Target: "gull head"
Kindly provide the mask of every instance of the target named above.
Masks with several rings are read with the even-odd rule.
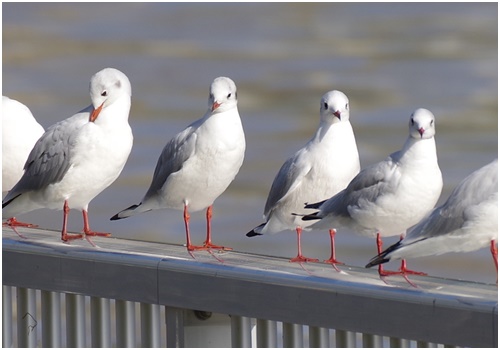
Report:
[[[435,133],[435,118],[432,112],[424,108],[420,108],[415,110],[411,116],[409,122],[409,130],[411,138],[420,139],[428,139],[434,137]]]
[[[331,123],[335,123],[349,120],[349,101],[346,95],[340,91],[336,90],[328,92],[321,98],[320,111],[321,120],[327,122]]]
[[[93,75],[90,81],[90,95],[94,109],[91,114],[90,121],[94,123],[102,109],[112,104],[124,95],[130,99],[131,95],[131,85],[127,76],[119,70],[112,68],[106,68]]]
[[[226,111],[236,107],[237,103],[237,89],[235,84],[230,78],[224,77],[217,77],[212,83],[210,87],[210,91],[208,103],[210,109],[212,113],[218,113]]]

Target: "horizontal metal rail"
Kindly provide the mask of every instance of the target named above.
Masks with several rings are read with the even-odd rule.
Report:
[[[57,232],[34,229],[21,230],[28,239],[21,239],[9,229],[3,228],[3,285],[17,287],[18,301],[30,310],[21,310],[26,314],[35,313],[32,290],[40,290],[45,312],[60,313],[59,292],[66,296],[67,343],[79,347],[78,333],[75,328],[85,329],[85,323],[78,319],[76,309],[84,307],[82,296],[90,297],[91,331],[96,333],[92,346],[110,346],[110,331],[109,300],[115,300],[117,334],[123,329],[135,328],[135,302],[140,303],[141,323],[157,325],[160,312],[156,307],[165,306],[167,323],[184,323],[184,316],[175,310],[197,310],[231,316],[232,344],[252,346],[250,334],[251,325],[257,324],[257,342],[254,346],[276,346],[276,322],[282,323],[283,347],[303,347],[302,330],[297,325],[309,326],[309,346],[329,346],[329,330],[336,330],[337,346],[352,344],[354,332],[362,333],[364,346],[381,346],[381,336],[390,337],[390,346],[407,346],[406,340],[470,347],[497,347],[498,327],[497,285],[419,276],[412,278],[419,288],[411,287],[399,276],[387,278],[388,284],[380,280],[376,270],[344,266],[339,274],[328,264],[291,264],[287,259],[236,252],[194,252],[194,260],[183,246],[109,238],[93,238],[98,247],[92,247],[84,240],[62,243]],[[182,329],[167,328],[167,346],[184,346]],[[158,325],[140,330],[151,343],[142,346],[159,346]],[[4,286],[3,332],[12,332],[4,323],[12,317],[12,308],[5,303],[5,294],[11,292]],[[60,319],[43,321],[45,329],[51,329],[54,337],[60,340]],[[118,335],[117,346],[134,345],[135,334]],[[18,327],[29,327],[31,320],[17,318]],[[34,346],[30,338],[17,346]]]

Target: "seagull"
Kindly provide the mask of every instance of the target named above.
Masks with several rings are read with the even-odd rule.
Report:
[[[5,196],[10,189],[17,183],[23,174],[23,168],[26,161],[31,150],[37,141],[44,132],[44,128],[38,123],[27,106],[16,100],[2,96],[2,196]],[[15,230],[15,232],[22,237],[15,228],[16,226],[31,227],[36,227],[36,225],[17,221],[15,217],[7,218],[6,224]]]
[[[343,191],[325,201],[307,205],[306,208],[320,209],[316,213],[303,216],[303,220],[320,220],[310,226],[313,230],[328,227],[347,227],[361,234],[371,236],[376,234],[378,254],[382,251],[382,236],[400,235],[417,223],[431,211],[439,198],[443,184],[441,172],[438,165],[435,140],[435,117],[428,109],[418,108],[411,116],[409,123],[409,135],[402,149],[392,154],[383,161],[363,169],[349,184]],[[379,273],[381,277],[396,273],[404,276],[408,273],[417,273],[406,268],[406,261],[398,272],[386,271],[379,264]]]
[[[404,239],[391,246],[371,260],[365,267],[369,267],[384,263],[394,259],[410,258],[444,254],[450,252],[465,252],[474,251],[489,246],[498,273],[498,263],[496,242],[498,238],[498,158],[490,163],[477,170],[464,179],[453,191],[444,204],[436,208],[424,219],[408,231]]]
[[[237,174],[243,162],[245,150],[245,137],[237,106],[237,91],[235,83],[228,77],[218,77],[211,83],[208,104],[208,109],[202,118],[195,121],[169,141],[164,148],[158,160],[150,186],[140,203],[123,210],[113,216],[111,220],[121,219],[152,210],[167,208],[179,210],[183,210],[186,236],[186,245],[188,252],[203,249],[209,250],[210,248],[228,250],[232,248],[214,245],[211,238],[211,223],[213,202],[227,189]],[[190,212],[195,212],[206,209],[207,236],[203,246],[196,246],[191,243],[189,227]]]
[[[319,261],[302,255],[301,246],[301,232],[313,223],[302,221],[292,213],[301,210],[307,200],[317,201],[333,195],[344,189],[359,171],[360,165],[358,152],[354,134],[349,119],[349,101],[346,95],[340,91],[333,90],[322,96],[320,104],[320,121],[319,126],[313,137],[298,151],[284,163],[275,178],[271,187],[264,210],[264,222],[245,235],[249,237],[266,234],[271,234],[286,230],[295,230],[297,234],[298,254],[291,261],[296,262]],[[335,259],[334,246],[335,229],[329,229],[332,248],[332,257],[325,262],[341,264]]]
[[[80,234],[67,234],[67,219],[70,208],[82,210],[83,216],[85,237],[92,243],[87,236],[109,236],[109,233],[94,232],[90,229],[88,219],[88,205],[91,200],[115,181],[123,169],[132,148],[133,136],[128,120],[131,101],[131,86],[128,77],[117,69],[106,68],[93,75],[90,82],[90,93],[92,104],[76,114],[49,127],[36,143],[25,164],[25,172],[19,181],[8,193],[2,202],[3,214],[9,217],[43,208],[64,210],[61,237],[63,242],[84,237]]]

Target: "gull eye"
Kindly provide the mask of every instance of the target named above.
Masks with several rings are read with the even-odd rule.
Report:
[[[411,118],[411,125],[414,125],[414,120],[415,119]]]
[[[101,94],[101,96],[105,97],[106,95],[107,97],[107,92],[105,89]]]
[[[228,100],[230,98],[232,94],[230,92],[227,96]]]
[[[323,106],[325,110],[328,109],[328,103],[326,102],[324,102]]]
[[[346,110],[349,109],[349,105],[350,104],[346,103],[345,108]]]

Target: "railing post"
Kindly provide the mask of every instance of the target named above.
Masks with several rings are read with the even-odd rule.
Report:
[[[57,348],[61,347],[62,332],[61,311],[61,300],[60,293],[48,291],[41,291],[41,308],[42,316],[41,314],[42,324],[41,323],[42,331],[42,346],[48,348]]]
[[[18,347],[37,347],[37,326],[38,324],[36,312],[36,290],[25,288],[17,288],[17,323],[18,343]]]
[[[86,320],[85,299],[85,295],[69,294],[65,294],[66,302],[66,327],[67,347],[80,348],[86,347]]]
[[[2,302],[2,347],[4,348],[9,347],[13,347],[13,330],[12,326],[13,320],[13,314],[12,291],[12,287],[3,285]]]
[[[277,329],[277,322],[275,321],[261,319],[257,319],[257,348],[275,348],[278,346]]]
[[[390,337],[389,340],[389,344],[391,348],[409,348],[410,346],[410,341],[406,339],[402,339],[393,337]]]
[[[356,347],[356,332],[340,330],[335,330],[336,346],[338,348],[352,348]]]
[[[92,347],[111,347],[111,331],[110,308],[110,300],[108,299],[96,297],[91,297],[91,339]]]
[[[148,347],[152,348],[161,346],[161,336],[160,313],[160,305],[152,304],[140,303],[141,323],[141,347]]]
[[[116,338],[117,347],[123,348],[124,347],[136,347],[136,339],[135,306],[135,302],[128,301],[116,300],[115,304],[116,314]]]
[[[329,329],[325,328],[310,326],[309,329],[309,347],[312,348],[329,348],[330,346]]]
[[[166,307],[165,314],[166,319],[167,339],[167,348],[177,348],[184,347],[184,310],[179,308],[171,307]]]
[[[302,325],[287,323],[283,323],[283,347],[288,348],[300,348],[304,347],[303,334],[303,327]]]
[[[382,337],[377,335],[367,334],[363,333],[362,337],[363,341],[363,347],[368,348],[378,348],[382,347]]]
[[[252,337],[251,333],[252,327],[251,318],[247,317],[231,315],[231,347],[249,348],[252,347]]]

